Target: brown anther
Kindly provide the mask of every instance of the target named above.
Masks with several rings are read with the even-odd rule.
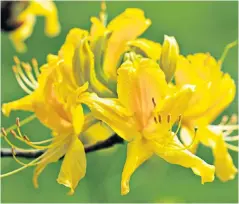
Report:
[[[179,122],[181,122],[182,118],[182,117],[181,113],[178,118]]]
[[[230,122],[233,124],[237,123],[237,119],[238,119],[236,114],[233,114],[231,117]]]
[[[157,125],[157,120],[155,116],[154,119],[154,120]]]
[[[156,103],[154,98],[152,98],[152,102],[154,106],[155,107],[156,107]]]
[[[159,113],[158,118],[159,123],[162,123],[162,117]]]
[[[31,67],[28,63],[22,62],[22,67],[26,70],[24,71],[29,71],[29,72],[33,69]]]
[[[29,142],[30,142],[29,138],[25,135],[23,137],[24,141],[25,140]]]
[[[17,137],[17,135],[15,131],[14,130],[10,130],[10,133],[15,137]]]
[[[18,73],[18,70],[16,65],[14,65],[13,64],[12,69],[14,73]]]
[[[198,131],[198,127],[194,127],[194,132],[196,133]]]
[[[20,64],[20,61],[18,57],[16,56],[14,56],[13,59],[16,64]]]
[[[222,118],[221,123],[225,124],[228,120],[230,118],[226,115],[225,114]]]
[[[170,123],[171,119],[171,115],[169,113],[167,116],[167,122]]]
[[[14,155],[15,157],[16,153],[15,150],[12,146],[11,151],[13,156]]]
[[[7,134],[4,128],[1,128],[1,133],[2,131],[3,136],[7,136]]]
[[[36,67],[38,67],[38,63],[36,59],[34,57],[32,60],[32,65]]]
[[[20,120],[18,116],[16,119],[16,124],[19,128],[20,126]]]
[[[102,1],[101,4],[101,9],[104,13],[105,12],[107,8],[106,5],[105,1]]]

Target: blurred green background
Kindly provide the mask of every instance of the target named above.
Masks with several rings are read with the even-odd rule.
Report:
[[[238,202],[238,177],[231,181],[224,183],[216,178],[214,182],[201,185],[200,177],[195,176],[190,169],[170,164],[155,156],[145,163],[136,171],[131,180],[131,192],[125,196],[120,196],[120,180],[126,154],[126,145],[119,145],[109,150],[87,154],[87,173],[85,177],[79,184],[73,196],[67,196],[68,189],[56,182],[61,162],[49,165],[41,175],[39,179],[40,189],[34,189],[32,181],[33,168],[29,168],[17,174],[1,180],[1,202],[43,202],[53,202],[57,203],[64,202],[177,202],[212,202],[216,203],[231,202]],[[238,2],[156,2],[107,2],[107,9],[110,20],[129,7],[135,7],[143,9],[147,17],[152,20],[152,25],[142,36],[162,43],[164,34],[175,36],[180,46],[182,55],[197,52],[209,52],[214,56],[219,58],[225,46],[238,38]],[[24,54],[18,54],[14,49],[6,34],[1,34],[1,103],[17,99],[25,95],[18,85],[12,72],[13,56],[18,55],[21,60],[29,61],[35,56],[40,64],[44,63],[48,53],[56,53],[64,41],[66,35],[71,28],[78,27],[85,29],[90,29],[90,17],[98,15],[101,2],[86,2],[80,1],[66,2],[56,2],[58,8],[60,21],[62,28],[61,34],[57,37],[51,39],[46,37],[43,32],[44,26],[44,19],[39,16],[32,36],[27,40],[28,52]],[[36,140],[49,137],[50,132],[36,120],[21,128],[29,137]],[[230,73],[236,82],[238,82],[238,55],[237,48],[233,48],[229,53],[223,66],[224,71]],[[1,161],[1,171],[4,173],[19,167],[13,159],[4,157]],[[2,126],[7,127],[14,123],[16,117],[25,118],[29,113],[13,112],[10,118],[2,117]],[[210,149],[200,146],[197,154],[209,163],[213,163],[212,153]],[[223,114],[238,113],[237,98]],[[237,153],[231,152],[235,165],[238,165]],[[2,146],[7,146],[3,141]],[[221,121],[219,117],[216,122]]]

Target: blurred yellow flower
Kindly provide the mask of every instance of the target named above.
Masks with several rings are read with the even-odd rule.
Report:
[[[206,146],[212,148],[213,154],[215,159],[214,163],[216,168],[216,174],[220,180],[225,181],[233,179],[237,172],[237,170],[229,153],[228,154],[228,149],[230,149],[238,151],[238,148],[226,142],[230,141],[234,141],[238,140],[238,136],[228,137],[234,130],[238,130],[237,120],[237,116],[232,116],[230,124],[226,124],[228,118],[224,118],[221,124],[217,125],[210,125],[219,115],[233,100],[235,96],[236,87],[234,81],[229,74],[221,72],[221,68],[222,60],[217,61],[210,54],[198,53],[199,54],[189,55],[186,57],[181,56],[178,62],[177,70],[175,76],[177,88],[189,84],[196,85],[195,93],[189,102],[188,108],[186,110],[182,122],[181,137],[185,144],[188,144],[192,142],[193,134],[193,129],[196,125],[198,128],[197,136],[191,148],[192,152],[195,152],[198,144],[200,142]]]
[[[184,147],[178,139],[177,136],[178,129],[175,134],[172,130],[173,124],[178,120],[180,125],[184,112],[188,106],[188,102],[191,98],[195,88],[188,85],[184,86],[178,91],[168,95],[168,86],[166,82],[164,74],[159,68],[158,64],[154,61],[150,59],[138,57],[130,53],[127,60],[121,66],[118,71],[118,84],[117,88],[118,98],[116,99],[99,98],[96,94],[92,94],[86,98],[82,97],[82,102],[89,106],[95,117],[107,123],[119,136],[128,141],[127,158],[122,175],[121,188],[121,194],[124,195],[129,192],[129,181],[132,174],[143,162],[151,157],[154,153],[161,157],[169,163],[177,164],[193,170],[195,174],[200,175],[202,179],[202,183],[214,181],[214,167],[208,164],[193,154]]]
[[[31,36],[36,19],[36,16],[44,16],[45,18],[45,34],[51,37],[58,35],[60,31],[60,25],[58,21],[57,9],[54,3],[50,0],[31,0],[33,1],[29,1],[29,5],[18,15],[16,21],[19,22],[20,26],[15,30],[10,33],[9,36],[18,52],[24,52],[28,49],[27,48],[24,42],[24,41]]]

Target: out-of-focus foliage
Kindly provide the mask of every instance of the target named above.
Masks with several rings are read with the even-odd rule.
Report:
[[[199,177],[192,175],[191,170],[178,166],[169,164],[157,158],[152,158],[138,169],[131,179],[131,192],[125,197],[120,195],[120,184],[122,168],[125,161],[126,146],[121,145],[113,147],[118,151],[104,151],[87,154],[87,171],[86,176],[80,183],[73,196],[66,196],[67,189],[57,184],[55,178],[58,173],[61,162],[49,165],[39,178],[40,189],[34,189],[31,178],[34,170],[30,168],[18,174],[2,179],[1,184],[2,202],[122,202],[165,202],[183,202],[238,202],[237,192],[238,177],[231,181],[224,183],[216,178],[214,182],[201,185]],[[235,40],[237,36],[238,27],[237,23],[238,15],[238,2],[107,2],[109,20],[129,7],[137,7],[143,9],[147,17],[152,20],[152,25],[142,36],[158,42],[162,42],[164,35],[175,36],[179,44],[181,53],[185,55],[196,52],[210,52],[214,57],[219,58],[226,44]],[[89,18],[99,14],[100,2],[64,2],[55,2],[58,8],[62,31],[59,37],[50,39],[43,35],[44,22],[43,18],[38,21],[31,37],[26,42],[28,46],[28,52],[18,56],[23,60],[28,61],[33,57],[37,58],[40,64],[44,63],[48,53],[56,53],[59,49],[64,40],[70,28],[77,27],[89,30],[90,24]],[[21,97],[25,94],[17,84],[11,69],[13,62],[12,58],[16,53],[7,36],[1,34],[2,41],[1,86],[1,102],[7,102]],[[222,68],[224,72],[228,72],[238,84],[237,58],[238,54],[235,47],[227,57]],[[32,139],[47,138],[50,132],[38,122],[35,121],[22,128]],[[9,118],[2,117],[2,126],[7,127],[14,123],[16,117],[24,118],[27,113],[14,112]],[[14,160],[5,157],[1,162],[1,171],[5,172],[18,167]],[[199,145],[198,155],[209,163],[213,163],[212,151]],[[238,112],[237,108],[238,100],[236,99],[224,113],[228,115]],[[237,153],[231,152],[232,157],[237,167]],[[216,122],[221,121],[219,116]]]

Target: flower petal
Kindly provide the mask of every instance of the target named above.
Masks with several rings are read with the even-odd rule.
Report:
[[[44,153],[43,157],[37,165],[34,171],[33,178],[33,183],[36,189],[37,187],[38,189],[38,178],[39,176],[46,167],[47,165],[51,163],[56,162],[65,154],[67,149],[69,145],[70,140],[68,139],[67,135],[57,135],[58,139],[53,141],[53,144],[52,142],[53,147],[49,149]],[[62,141],[59,141],[60,140]]]
[[[70,188],[69,196],[70,195],[72,195],[80,180],[85,176],[86,170],[86,158],[83,144],[81,142],[77,137],[73,136],[71,143],[63,160],[60,172],[58,176],[57,182],[66,186]]]
[[[190,152],[189,150],[185,150],[185,148],[181,143],[176,136],[174,136],[170,143],[165,145],[166,144],[159,143],[155,140],[156,141],[152,143],[152,147],[154,147],[154,152],[159,156],[168,162],[174,164],[180,165],[186,168],[192,168],[195,174],[201,176],[201,181],[203,185],[206,182],[211,182],[214,180],[214,176],[215,168],[214,166],[208,164],[204,161]]]
[[[216,174],[219,178],[220,180],[225,181],[231,180],[235,178],[237,171],[237,170],[229,153],[226,146],[226,142],[223,140],[223,136],[221,131],[215,131],[212,129],[205,127],[199,127],[198,132],[198,136],[200,140],[203,144],[212,148],[215,161],[214,160],[214,164],[216,168]]]
[[[8,103],[4,103],[2,106],[2,111],[4,115],[8,117],[12,110],[17,110],[30,111],[34,111],[33,104],[34,98],[34,94],[30,94],[32,95],[28,95],[22,98],[15,101],[10,102]]]
[[[86,104],[90,109],[94,115],[97,119],[101,120],[111,127],[117,134],[125,140],[129,141],[133,139],[132,138],[136,137],[139,133],[136,129],[136,125],[132,117],[131,113],[128,112],[120,103],[117,99],[104,99],[100,98],[95,94],[88,94],[81,98],[81,102]]]
[[[48,36],[55,36],[59,34],[60,30],[60,25],[58,19],[57,9],[55,3],[51,1],[47,0],[43,1],[32,1],[29,6],[26,10],[25,12],[40,16],[44,16],[45,18],[45,31]]]
[[[132,9],[127,9],[121,14],[112,20],[109,24],[107,28],[110,31],[112,31],[112,34],[107,44],[106,52],[104,58],[104,71],[106,75],[113,79],[117,78],[116,77],[116,71],[118,67],[118,62],[122,53],[125,51],[127,41],[133,40],[140,35],[148,28],[151,23],[151,21],[150,20],[145,18],[144,13],[142,10],[134,8],[130,8]]]
[[[180,115],[183,116],[184,112],[188,107],[188,104],[190,100],[193,95],[195,88],[194,86],[188,85],[184,85],[184,86],[173,94],[165,98],[165,99],[162,106],[158,111],[162,118],[162,122],[166,123],[168,122],[167,119],[168,115],[170,114],[171,117],[169,122],[172,124],[178,119]]]
[[[125,195],[130,191],[129,186],[129,181],[131,176],[138,167],[145,161],[151,157],[153,153],[149,146],[148,147],[147,141],[140,138],[137,139],[131,142],[127,145],[127,157],[122,174],[121,187],[121,194],[124,195]]]
[[[83,110],[82,105],[79,105],[75,107],[74,106],[71,108],[72,120],[73,127],[76,135],[79,135],[81,133],[84,123],[84,114]]]
[[[142,38],[141,38],[131,41],[128,42],[127,45],[138,54],[140,54],[144,57],[150,58],[155,61],[159,60],[161,55],[161,48],[162,46],[160,44],[150,40]]]
[[[155,101],[160,101],[166,96],[168,87],[165,78],[164,73],[160,69],[157,63],[150,59],[142,58],[144,59],[137,59],[132,62],[128,60],[119,68],[118,73],[118,84],[117,91],[120,102],[130,111],[134,113],[138,120],[140,126],[144,127],[148,121],[148,120],[151,115],[154,108],[154,103],[153,105],[152,99],[154,98]]]

